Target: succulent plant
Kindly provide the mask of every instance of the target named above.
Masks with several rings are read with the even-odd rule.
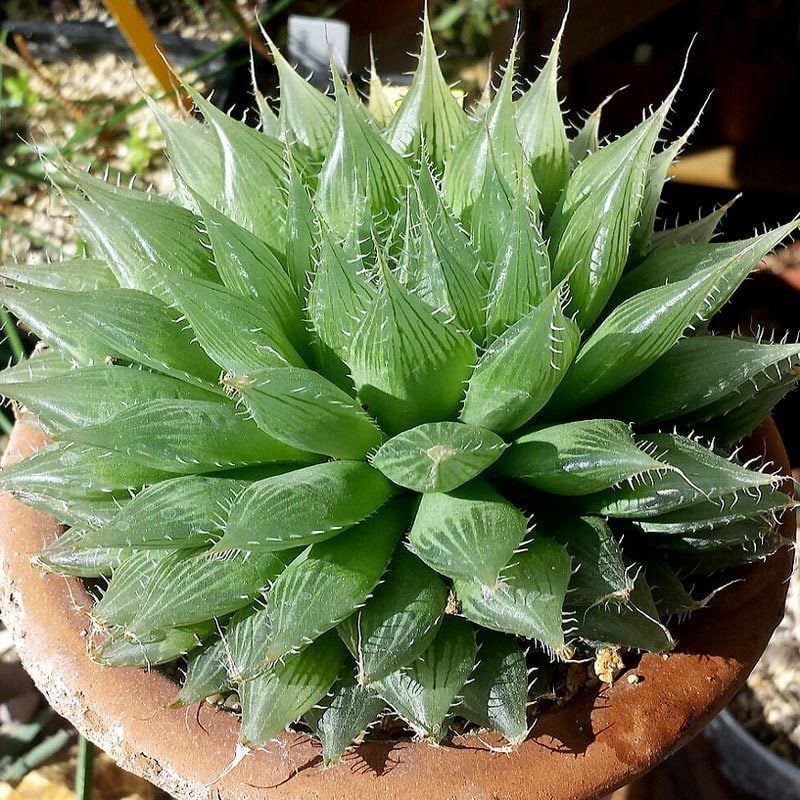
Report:
[[[709,244],[724,208],[692,223],[654,232],[662,187],[687,134],[659,144],[677,88],[631,132],[601,145],[596,112],[570,140],[556,95],[559,36],[535,83],[518,93],[513,49],[491,103],[464,111],[443,79],[426,20],[417,72],[396,110],[373,73],[368,105],[333,71],[333,97],[314,89],[274,50],[282,88],[278,115],[258,92],[259,130],[229,117],[191,89],[198,117],[176,120],[151,103],[165,136],[177,190],[167,199],[64,168],[87,256],[56,265],[4,267],[3,303],[49,346],[36,357],[0,374],[0,390],[35,414],[55,443],[2,473],[0,486],[69,526],[37,559],[49,570],[94,579],[92,657],[110,665],[189,663],[176,703],[235,693],[241,706],[243,744],[261,747],[301,718],[321,740],[325,762],[333,762],[376,719],[393,712],[420,738],[440,741],[456,720],[496,730],[512,748],[525,739],[531,723],[530,703],[550,690],[548,674],[555,664],[606,650],[667,651],[674,645],[665,621],[699,607],[687,581],[761,557],[779,546],[776,519],[791,503],[766,465],[740,464],[731,450],[796,382],[800,345],[710,335],[706,325],[760,258],[795,229],[796,221],[746,241]]]

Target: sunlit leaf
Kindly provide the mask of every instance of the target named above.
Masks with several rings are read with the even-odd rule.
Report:
[[[321,742],[322,747],[323,765],[328,766],[338,763],[345,751],[377,718],[384,708],[384,702],[365,687],[359,685],[352,675],[348,675],[335,684],[330,696],[306,713],[304,717]]]
[[[485,427],[500,433],[510,432],[522,426],[545,406],[564,377],[578,347],[580,335],[576,324],[565,315],[562,309],[561,287],[557,287],[544,301],[496,338],[482,354],[470,380],[460,418],[465,423]]]
[[[512,747],[518,746],[527,736],[528,671],[524,654],[514,637],[489,631],[481,631],[478,638],[478,660],[469,682],[464,686],[462,702],[458,712],[478,725],[496,730],[503,735]]]
[[[339,625],[339,632],[356,661],[359,683],[365,685],[381,679],[415,660],[428,646],[435,635],[443,617],[448,593],[447,587],[437,574],[407,551],[401,549],[397,552],[386,575],[364,607],[355,612]]]
[[[194,400],[156,400],[142,403],[120,411],[104,423],[72,430],[63,434],[71,440],[123,453],[133,459],[159,469],[176,473],[191,474],[246,465],[279,462],[309,463],[316,460],[314,456],[283,443],[264,433],[252,422],[236,411],[232,405]]]
[[[468,120],[442,74],[435,47],[426,10],[423,16],[422,46],[417,67],[410,85],[399,107],[388,123],[385,137],[395,150],[405,155],[417,154],[423,142],[427,154],[440,172],[454,147],[461,141],[470,129]]]
[[[535,216],[527,206],[520,183],[503,240],[496,260],[492,266],[491,281],[488,298],[487,332],[491,338],[498,336],[540,304],[551,293],[550,268],[549,258],[540,227]]]
[[[355,331],[348,360],[360,401],[388,433],[395,433],[424,422],[443,420],[454,416],[462,398],[465,384],[475,360],[475,347],[468,335],[438,320],[424,302],[401,286],[388,267],[382,264],[380,291]]]
[[[67,261],[35,264],[23,264],[11,263],[0,266],[0,276],[14,282],[45,288],[78,291],[91,291],[102,288],[114,288],[120,285],[105,260],[84,258],[74,258]]]
[[[685,339],[677,344],[621,392],[608,400],[608,406],[615,413],[639,423],[650,423],[685,417],[697,418],[738,405],[745,399],[752,382],[762,375],[770,380],[780,379],[798,365],[800,344],[761,344],[750,340],[717,336],[698,336]]]
[[[500,437],[486,429],[455,422],[441,422],[424,424],[400,433],[382,445],[371,458],[371,463],[395,483],[419,492],[447,492],[455,489],[480,474],[499,458],[506,446]]]
[[[548,426],[524,435],[515,441],[498,465],[499,471],[544,491],[559,495],[580,495],[600,491],[628,479],[668,468],[639,447],[627,425],[613,419],[592,419]]]
[[[96,546],[130,548],[167,549],[195,548],[209,544],[224,526],[228,509],[236,496],[247,484],[241,480],[199,476],[187,476],[161,481],[146,488],[131,500],[101,529],[88,532],[84,538],[85,542]]]
[[[550,231],[552,238],[551,250],[554,281],[568,277],[578,321],[582,328],[590,327],[601,313],[618,282],[627,260],[631,235],[639,218],[646,176],[652,152],[676,91],[677,86],[657,110],[628,134],[598,150],[579,163],[572,174],[554,216]],[[589,200],[599,195],[604,198],[601,208]]]
[[[263,746],[325,696],[335,681],[344,662],[346,649],[334,632],[321,637],[300,653],[287,657],[285,661],[276,664],[263,673],[242,683],[239,688],[239,695],[242,708],[242,725],[240,733],[240,742],[249,747]]]
[[[106,422],[125,406],[155,400],[197,400],[222,402],[223,398],[193,384],[140,368],[116,366],[97,366],[63,370],[58,374],[45,374],[27,382],[12,376],[11,382],[5,382],[10,370],[0,371],[0,394],[15,399],[35,413],[46,429],[58,432],[69,428],[89,426]]]
[[[364,522],[332,539],[308,547],[282,573],[274,583],[267,597],[267,609],[272,627],[266,657],[267,661],[274,661],[302,648],[322,633],[335,627],[367,600],[385,570],[397,542],[408,525],[408,510],[402,500],[395,500]]]
[[[448,577],[466,580],[476,579],[491,587],[497,586],[499,573],[508,563],[525,536],[527,527],[527,519],[523,513],[482,480],[476,480],[448,493],[428,493],[423,496],[409,536],[408,547],[429,566]]]
[[[189,90],[192,98],[216,137],[222,172],[221,195],[215,200],[206,198],[221,211],[268,244],[278,249],[282,246],[286,207],[285,194],[285,182],[286,176],[281,142],[230,117],[215,107],[195,91]]]
[[[379,227],[398,209],[410,179],[409,167],[406,163],[355,108],[342,84],[337,71],[333,69],[333,78],[336,91],[337,121],[333,140],[328,149],[328,155],[321,169],[315,202],[321,214],[335,234],[343,239],[361,223],[354,198],[367,194],[367,206],[373,217],[373,224]]]
[[[368,517],[380,508],[394,492],[393,487],[381,474],[363,462],[349,461],[337,461],[319,464],[250,483],[234,502],[222,537],[215,549],[277,550],[319,542],[337,535]]]
[[[231,378],[231,385],[235,386],[259,428],[285,444],[311,452],[342,459],[361,459],[368,452],[379,446],[383,437],[374,420],[344,391],[312,370],[285,367],[261,370],[241,379]]]
[[[540,190],[542,210],[547,217],[551,214],[566,183],[570,172],[569,146],[557,92],[559,50],[566,19],[566,14],[546,61],[535,81],[516,103],[516,120],[524,153],[530,163],[536,183]]]
[[[120,285],[126,288],[158,293],[158,289],[148,265],[155,263],[184,275],[215,281],[216,274],[208,251],[203,247],[197,227],[198,218],[188,210],[147,193],[113,187],[102,181],[83,174],[70,174],[89,201],[75,203],[74,207],[82,223],[82,234],[91,245],[94,255],[101,257],[108,263]]]
[[[648,517],[666,513],[704,500],[722,497],[741,490],[757,492],[760,487],[768,487],[776,479],[770,474],[747,469],[682,436],[667,434],[653,434],[636,438],[640,445],[648,449],[660,461],[669,465],[673,468],[663,473],[657,482],[644,481],[637,483],[623,484],[595,495],[587,495],[584,500],[585,507],[595,513],[615,517],[627,518]]]
[[[124,289],[102,289],[92,292],[76,292],[27,287],[12,288],[1,287],[0,300],[23,321],[42,339],[68,354],[78,362],[102,364],[107,358],[129,360],[184,380],[215,383],[219,370],[192,339],[192,333],[175,323],[175,313],[157,298],[139,291]]]
[[[571,573],[571,559],[562,545],[544,535],[534,534],[531,541],[520,554],[516,554],[493,587],[472,578],[455,580],[454,589],[463,614],[469,619],[483,627],[535,640],[557,654],[565,645],[562,621],[562,613]]]
[[[197,340],[208,355],[224,370],[235,375],[250,374],[264,367],[289,366],[303,366],[304,362],[290,340],[288,332],[269,305],[258,299],[243,297],[217,284],[196,280],[185,279],[163,271],[159,277],[175,305],[188,320]]]
[[[447,719],[458,697],[475,664],[477,650],[474,633],[470,625],[463,620],[448,615],[443,622],[434,640],[422,656],[406,668],[386,677],[377,683],[375,689],[414,730],[421,737],[438,741],[445,735],[447,728]]]

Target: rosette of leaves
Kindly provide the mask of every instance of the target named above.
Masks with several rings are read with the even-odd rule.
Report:
[[[709,335],[705,325],[762,257],[797,227],[795,222],[745,241],[709,243],[722,213],[653,233],[666,171],[687,137],[660,145],[675,90],[631,132],[605,144],[598,141],[596,113],[569,139],[557,99],[558,40],[533,85],[517,90],[512,51],[489,107],[464,111],[444,82],[426,21],[418,67],[402,103],[392,111],[375,75],[367,105],[334,72],[332,97],[311,88],[275,50],[282,91],[277,115],[259,94],[260,129],[249,128],[193,93],[198,116],[178,122],[152,106],[165,137],[178,191],[167,199],[66,170],[87,257],[55,265],[4,267],[3,303],[48,345],[46,352],[1,374],[2,392],[34,413],[54,443],[1,474],[0,486],[69,527],[38,559],[48,570],[99,580],[91,655],[108,665],[158,665],[189,657],[178,703],[235,691],[241,704],[243,744],[258,748],[302,718],[321,740],[325,762],[332,762],[385,712],[397,714],[418,737],[440,740],[456,718],[498,731],[513,748],[525,739],[549,665],[607,646],[665,652],[673,646],[666,620],[697,607],[685,581],[763,556],[779,545],[776,518],[790,503],[766,465],[740,464],[730,451],[796,382],[800,347]]]

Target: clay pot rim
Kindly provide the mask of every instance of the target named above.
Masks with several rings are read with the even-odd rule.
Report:
[[[462,800],[502,797],[506,800],[587,800],[615,789],[656,765],[698,733],[728,702],[750,673],[782,615],[792,556],[789,547],[742,571],[744,579],[719,593],[709,607],[695,614],[677,631],[678,647],[668,658],[644,654],[630,682],[623,673],[611,688],[583,693],[540,717],[531,737],[510,757],[489,752],[474,735],[456,738],[451,745],[439,747],[407,742],[371,742],[360,746],[338,766],[322,772],[318,747],[301,734],[284,734],[270,749],[253,753],[235,764],[238,722],[232,714],[202,703],[185,709],[169,708],[176,686],[160,672],[98,666],[86,656],[87,616],[80,610],[91,602],[80,579],[40,574],[29,559],[60,530],[56,522],[6,496],[0,496],[0,612],[14,635],[23,664],[54,708],[122,765],[178,798],[302,800],[403,800],[416,796]],[[2,465],[17,461],[43,445],[43,434],[31,421],[21,420],[14,428]],[[787,457],[775,425],[769,418],[750,439],[750,455],[765,454],[787,472]],[[783,521],[783,536],[794,539],[791,513]]]

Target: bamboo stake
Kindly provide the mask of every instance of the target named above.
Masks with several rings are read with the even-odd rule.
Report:
[[[104,4],[115,20],[120,30],[130,46],[139,58],[151,71],[165,92],[171,96],[176,106],[181,106],[187,110],[191,109],[191,99],[180,90],[180,82],[174,69],[161,49],[160,44],[133,0],[103,0]]]

